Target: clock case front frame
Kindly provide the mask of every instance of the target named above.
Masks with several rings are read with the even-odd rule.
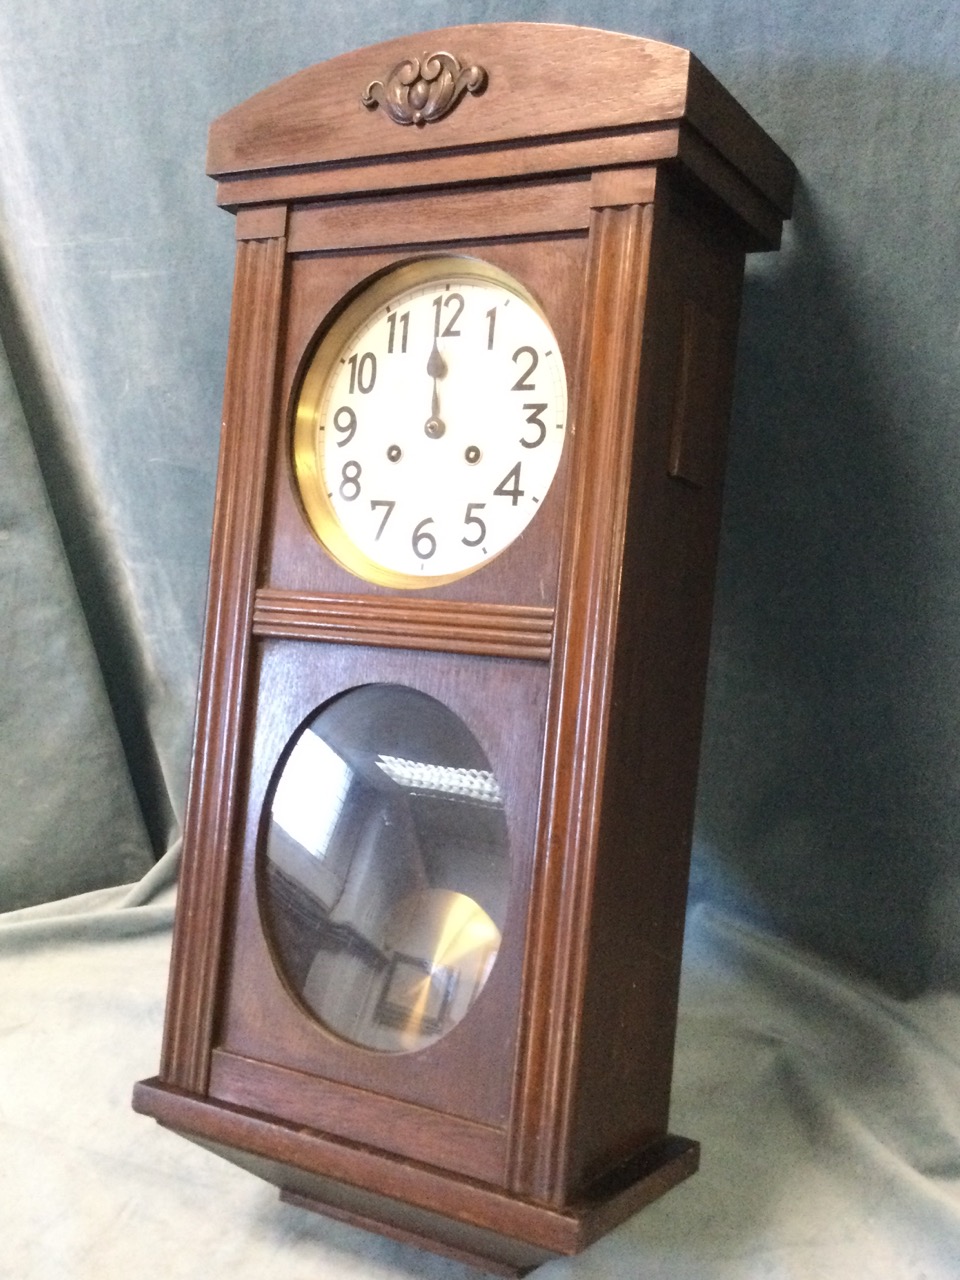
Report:
[[[288,1199],[511,1275],[558,1254],[573,1253],[696,1169],[697,1144],[669,1135],[668,1112],[682,937],[723,474],[744,252],[777,246],[792,187],[791,164],[689,53],[666,45],[577,28],[508,24],[445,29],[344,55],[273,86],[214,123],[209,157],[222,205],[236,212],[238,247],[196,737],[161,1072],[135,1089],[136,1108],[278,1184]],[[503,952],[479,1001],[455,1031],[416,1055],[376,1055],[345,1045],[308,1021],[279,983],[255,903],[259,809],[278,748],[322,701],[358,683],[395,680],[440,697],[477,733],[506,789],[514,872]],[[336,302],[376,271],[423,254],[471,254],[510,272],[538,298],[559,340],[570,380],[569,439],[547,503],[519,540],[480,572],[425,592],[398,592],[354,579],[319,548],[297,504],[289,455],[288,404],[314,331]],[[421,129],[357,107],[357,93],[406,58],[449,47],[487,70],[487,91]]]

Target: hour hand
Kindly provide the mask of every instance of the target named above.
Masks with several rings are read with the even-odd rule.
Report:
[[[448,371],[448,367],[443,357],[439,351],[436,338],[435,338],[429,358],[428,357],[427,370],[428,376],[436,380],[445,377]]]

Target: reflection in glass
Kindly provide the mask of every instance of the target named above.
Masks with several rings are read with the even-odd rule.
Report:
[[[266,836],[262,901],[266,923],[281,973],[307,1007],[330,1029],[360,1046],[391,1051],[415,1050],[436,1041],[462,1019],[487,979],[499,948],[509,877],[508,843],[501,791],[479,743],[463,722],[440,702],[417,691],[394,685],[369,685],[352,690],[327,705],[298,734],[280,770],[273,793]]]

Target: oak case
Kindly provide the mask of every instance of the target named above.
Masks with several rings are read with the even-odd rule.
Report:
[[[696,1169],[697,1144],[669,1135],[668,1110],[685,901],[725,450],[744,252],[777,246],[794,176],[788,160],[687,51],[626,36],[567,27],[505,24],[428,32],[343,56],[269,88],[213,124],[209,159],[223,205],[236,213],[238,246],[206,635],[161,1074],[136,1087],[136,1107],[278,1184],[288,1199],[511,1275],[580,1247]],[[450,1033],[416,1054],[372,1054],[330,1034],[288,992],[263,927],[258,864],[264,801],[284,745],[311,714],[339,693],[371,682],[404,685],[439,699],[472,728],[503,786],[512,873],[500,953],[480,998]],[[300,507],[291,460],[291,404],[319,332],[368,279],[398,263],[434,254],[477,257],[516,278],[540,304],[560,345],[569,381],[569,435],[543,510],[494,561],[456,581],[410,593],[361,580],[333,561],[313,535]],[[405,127],[359,96],[403,61],[440,50],[484,71],[482,92],[469,91],[442,117]]]

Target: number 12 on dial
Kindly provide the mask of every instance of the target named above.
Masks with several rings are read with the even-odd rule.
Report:
[[[307,365],[295,404],[294,465],[303,508],[318,540],[350,571],[382,585],[417,588],[453,581],[487,563],[520,536],[541,507],[556,473],[566,436],[567,384],[559,347],[541,308],[526,289],[499,269],[470,258],[448,257],[415,260],[378,277],[355,298],[326,331]]]

